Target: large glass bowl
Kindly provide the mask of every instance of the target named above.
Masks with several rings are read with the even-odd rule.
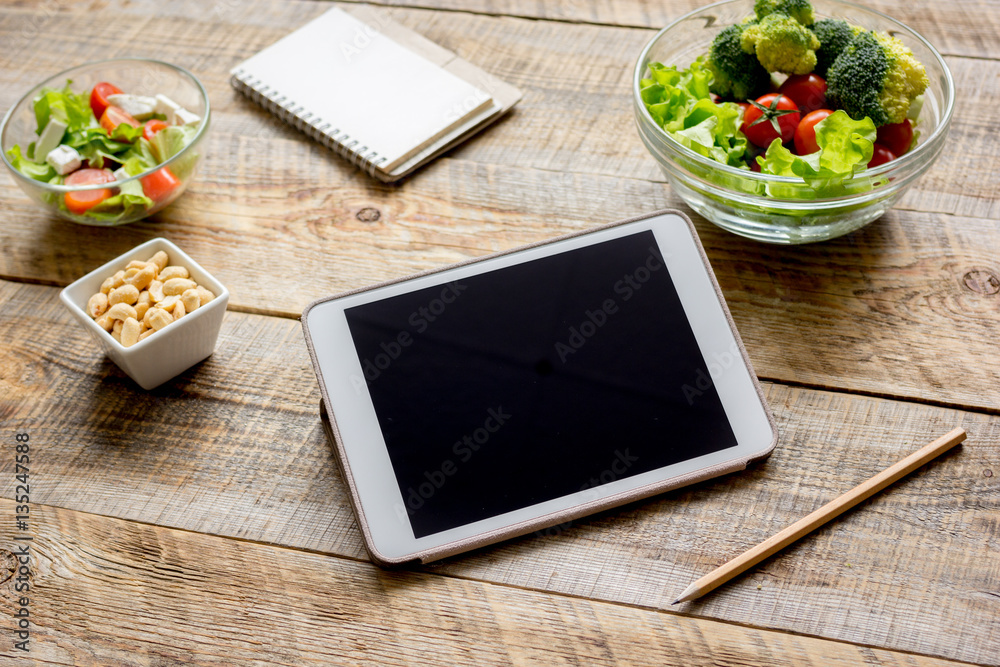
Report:
[[[662,29],[645,47],[637,60],[633,80],[634,111],[641,139],[660,166],[674,190],[694,210],[724,229],[750,238],[780,244],[795,244],[827,240],[853,231],[882,216],[931,165],[943,148],[952,117],[955,92],[952,76],[941,55],[923,37],[905,25],[881,13],[851,3],[834,0],[812,0],[816,18],[840,18],[866,29],[885,31],[902,40],[926,69],[929,81],[917,127],[920,143],[907,154],[855,177],[858,192],[837,197],[817,198],[813,190],[799,179],[760,174],[724,165],[685,149],[654,122],[640,97],[640,80],[648,76],[648,64],[654,62],[685,67],[708,50],[718,31],[753,15],[754,0],[726,0],[689,13]]]
[[[138,58],[122,58],[89,63],[63,71],[47,79],[28,92],[6,113],[0,126],[0,157],[15,181],[29,196],[54,214],[71,221],[87,225],[110,226],[125,224],[144,218],[164,208],[179,197],[193,178],[203,154],[201,143],[207,134],[210,118],[210,106],[207,92],[197,78],[185,69],[160,61]],[[24,150],[38,138],[33,103],[43,87],[63,88],[68,80],[72,81],[71,88],[76,92],[88,92],[97,82],[108,81],[128,93],[151,96],[163,94],[202,118],[196,136],[183,150],[156,167],[120,183],[136,181],[164,167],[173,167],[181,184],[148,208],[142,207],[111,220],[102,220],[91,216],[74,214],[65,208],[64,197],[67,192],[98,189],[110,187],[116,192],[113,184],[72,187],[53,185],[32,179],[14,168],[6,152],[16,144]]]

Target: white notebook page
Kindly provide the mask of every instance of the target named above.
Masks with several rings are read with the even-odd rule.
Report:
[[[236,68],[262,81],[257,87],[266,86],[303,108],[299,115],[312,114],[308,121],[315,124],[317,116],[330,125],[329,131],[350,137],[341,143],[359,142],[355,148],[368,147],[366,153],[376,151],[378,168],[388,171],[492,103],[490,95],[406,48],[340,9],[332,9],[244,62]]]

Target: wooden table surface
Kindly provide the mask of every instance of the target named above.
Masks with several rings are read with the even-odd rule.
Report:
[[[947,150],[890,214],[848,237],[803,248],[764,245],[723,232],[690,211],[778,422],[781,438],[772,458],[750,469],[552,530],[409,571],[385,572],[369,563],[318,413],[318,391],[297,316],[317,297],[664,208],[684,207],[639,141],[631,114],[630,77],[635,57],[655,30],[703,1],[399,0],[392,17],[525,91],[514,113],[397,186],[380,185],[233,92],[228,68],[330,7],[319,1],[5,0],[0,6],[0,107],[6,109],[39,80],[79,62],[135,54],[175,62],[197,74],[210,92],[214,115],[205,160],[187,195],[151,220],[117,229],[88,228],[57,220],[34,205],[7,176],[0,178],[0,548],[0,663],[64,665],[417,664],[885,665],[1000,664],[1000,144],[1000,4],[995,0],[858,0],[914,26],[944,53],[959,95]],[[176,242],[230,288],[232,296],[215,355],[154,391],[143,391],[109,361],[58,301],[59,288],[139,243],[161,235]],[[970,432],[966,444],[700,601],[669,606],[688,583],[956,425]],[[30,436],[30,654],[14,649],[18,599],[15,555],[15,437]]]

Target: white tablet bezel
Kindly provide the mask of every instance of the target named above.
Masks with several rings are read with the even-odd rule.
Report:
[[[313,357],[327,409],[332,416],[344,468],[371,555],[381,564],[398,563],[417,557],[425,561],[491,541],[557,522],[553,519],[579,515],[611,506],[671,487],[671,480],[696,480],[743,467],[750,460],[767,455],[774,446],[778,433],[690,221],[675,212],[603,227],[594,231],[572,236],[311,304],[303,314],[303,327]],[[344,312],[348,308],[413,291],[445,284],[479,274],[647,230],[652,231],[736,437],[737,446],[602,485],[421,538],[414,537],[360,363]],[[704,391],[707,377],[692,378],[690,392]]]

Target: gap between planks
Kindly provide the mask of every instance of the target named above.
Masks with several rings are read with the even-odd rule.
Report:
[[[592,597],[538,587],[514,584],[480,577],[465,576],[450,572],[432,569],[425,566],[418,566],[411,568],[404,568],[400,571],[439,577],[522,591],[569,600],[575,600],[678,617],[688,618],[697,621],[709,621],[723,625],[794,637],[798,637],[833,643],[845,646],[892,652],[900,655],[943,660],[955,665],[965,665],[979,667],[992,667],[987,663],[963,661],[944,656],[895,648],[890,649],[874,644],[848,641],[811,633],[800,633],[781,628],[700,615],[693,613],[635,603],[629,603],[597,597]],[[313,555],[325,558],[332,558],[377,568],[370,560],[303,547],[296,547],[247,538],[203,532],[181,527],[165,526],[150,522],[81,510],[48,503],[31,503],[35,507],[49,508],[59,512],[67,512],[180,533],[280,550]],[[59,665],[70,664],[50,661],[36,661],[36,663]]]
[[[856,396],[905,402],[986,415],[1000,415],[1000,406],[993,408],[982,406],[972,406],[952,401],[932,399],[895,393],[836,386],[827,384],[788,380],[759,374],[758,379],[763,382],[819,391],[824,391]],[[301,315],[293,312],[242,305],[229,304],[226,311],[231,312],[300,321]],[[0,280],[15,283],[48,286],[59,288],[66,286],[57,282],[42,279],[24,278],[0,275]]]
[[[906,402],[987,415],[1000,415],[1000,406],[995,408],[975,406],[971,406],[956,402],[944,400],[936,400],[915,396],[836,386],[827,384],[788,380],[765,375],[757,375],[759,381],[806,389],[838,393],[872,398]],[[292,313],[244,306],[229,307],[229,311],[272,317],[299,320],[301,316]]]
[[[390,11],[394,9],[407,10],[420,10],[456,14],[461,14],[491,18],[511,18],[521,20],[587,26],[657,31],[666,26],[651,26],[639,23],[619,22],[605,22],[575,18],[561,17],[546,17],[536,16],[520,13],[506,13],[455,7],[441,7],[430,4],[378,2],[377,0],[337,0],[337,4],[366,5],[374,6]],[[942,56],[975,60],[1000,61],[1000,57],[987,55],[973,56],[953,53],[946,51],[940,51]],[[329,0],[307,0],[321,4],[330,4]]]

